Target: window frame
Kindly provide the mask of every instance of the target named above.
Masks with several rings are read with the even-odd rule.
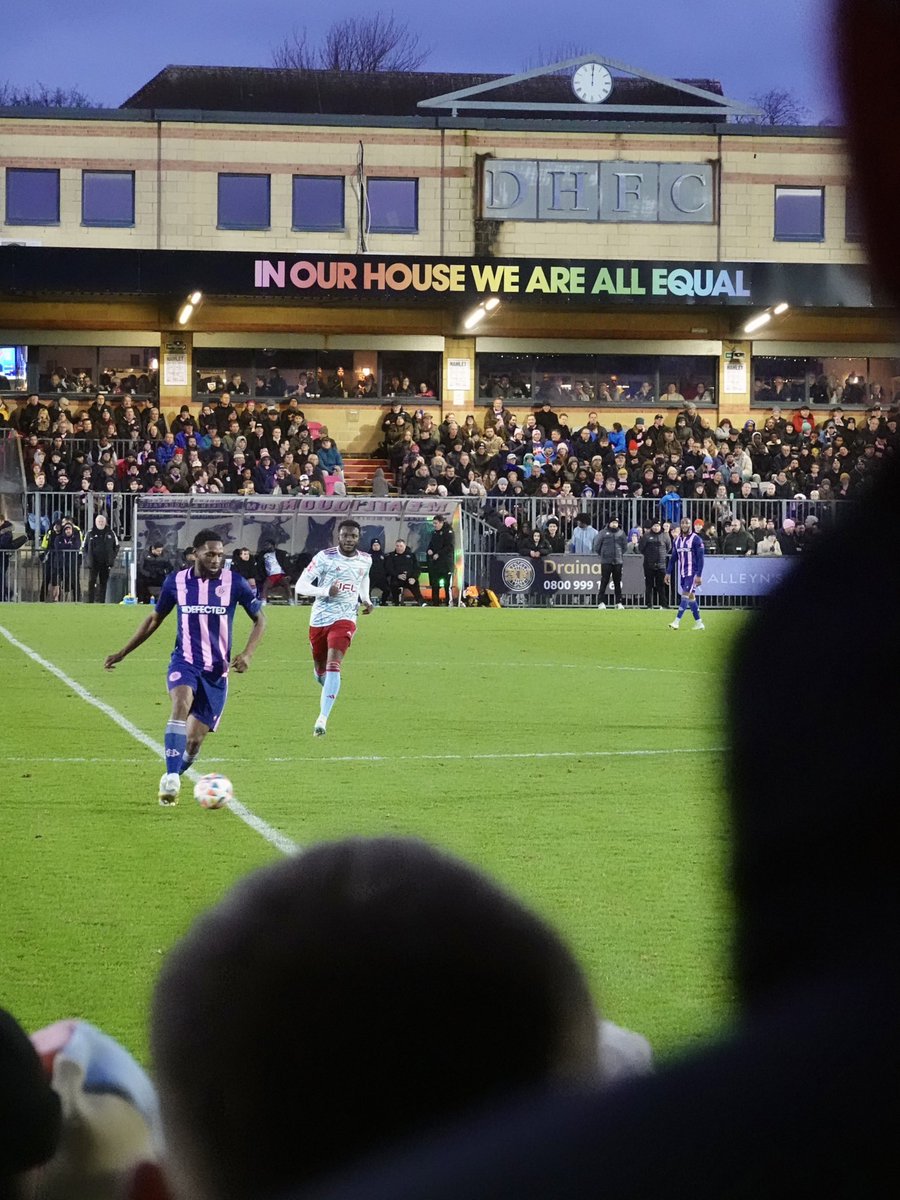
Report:
[[[81,210],[81,225],[87,227],[108,227],[123,228],[134,227],[136,223],[136,183],[134,170],[96,169],[82,169]],[[109,176],[113,175],[130,177],[131,185],[131,214],[130,219],[96,219],[85,217],[85,188],[88,176],[97,176],[99,175]]]
[[[4,216],[6,225],[21,226],[54,226],[60,224],[61,197],[61,181],[59,168],[6,167],[5,180],[5,197]],[[10,216],[10,179],[12,175],[33,175],[37,174],[55,177],[56,187],[56,217],[49,219],[19,218]]]
[[[294,232],[346,232],[346,178],[343,174],[327,175],[293,174],[291,182],[291,227]],[[340,184],[340,208],[339,223],[325,225],[303,224],[297,222],[297,209],[296,184],[302,180],[333,181]]]
[[[369,178],[366,184],[366,199],[367,215],[366,230],[367,234],[416,234],[420,231],[419,208],[419,179],[415,177],[378,176]],[[414,220],[415,224],[411,226],[377,226],[372,223],[372,210],[369,194],[373,185],[381,183],[403,183],[412,185],[413,189],[415,212]]]
[[[800,185],[776,184],[774,188],[773,211],[773,239],[778,242],[807,243],[822,243],[826,241],[825,220],[825,185]],[[780,234],[778,230],[778,201],[780,192],[801,192],[818,193],[820,200],[819,210],[820,218],[819,226],[821,232],[817,234]]]
[[[862,219],[861,198],[858,188],[849,182],[845,185],[844,208],[844,240],[852,245],[863,243],[865,237],[864,224]],[[850,218],[851,209],[856,220],[857,230],[852,230]]]
[[[260,172],[244,172],[228,171],[217,173],[217,230],[245,231],[271,230],[271,174]],[[266,200],[266,218],[265,223],[235,222],[223,222],[222,217],[222,181],[227,179],[256,179],[265,180]]]

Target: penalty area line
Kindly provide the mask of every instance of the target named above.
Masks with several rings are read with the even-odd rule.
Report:
[[[89,691],[54,664],[15,637],[9,630],[0,625],[0,634],[14,647],[54,676],[83,700],[100,711],[133,738],[159,758],[164,760],[164,747],[144,732],[111,706]],[[269,825],[236,799],[228,803],[227,807],[250,828],[282,853],[288,855],[296,853],[299,847],[290,839]],[[190,768],[183,774],[195,781],[201,777],[198,771]]]

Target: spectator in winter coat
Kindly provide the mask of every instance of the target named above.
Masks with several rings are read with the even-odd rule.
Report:
[[[723,521],[723,535],[721,553],[725,555],[742,556],[751,556],[755,551],[755,539],[747,532],[739,518],[734,517],[730,520]]]
[[[250,587],[257,590],[258,560],[247,547],[237,547],[232,555],[231,570],[246,580]]]
[[[371,558],[371,565],[369,574],[370,592],[374,603],[382,603],[388,596],[388,583],[386,563],[382,542],[380,538],[373,538],[368,551]]]
[[[137,598],[139,603],[150,603],[161,587],[167,575],[175,569],[171,560],[165,551],[163,543],[158,539],[150,542],[147,553],[142,558],[137,571]]]
[[[117,556],[119,545],[117,536],[108,526],[107,517],[101,512],[94,518],[94,524],[86,539],[86,548],[89,573],[87,603],[105,603],[109,574]]]
[[[613,516],[598,534],[595,542],[594,551],[599,557],[601,562],[600,603],[599,607],[605,608],[604,598],[611,579],[614,587],[616,608],[623,608],[621,586],[624,557],[627,547],[626,533],[620,527],[618,518]]]
[[[445,594],[444,604],[450,605],[451,600],[451,580],[453,568],[454,548],[453,534],[443,516],[439,514],[433,518],[433,531],[426,551],[426,555],[431,593],[431,603],[435,606],[441,604],[440,594],[442,586]]]
[[[544,554],[559,554],[565,552],[565,541],[560,529],[560,524],[556,517],[551,516],[547,521],[543,531],[542,546]]]
[[[782,556],[782,551],[773,523],[771,529],[767,529],[763,536],[757,544],[755,553],[759,556],[767,556],[778,557]]]
[[[569,552],[577,554],[595,554],[595,544],[600,532],[591,525],[590,518],[587,513],[579,513],[575,519],[575,526],[572,537],[566,547]]]
[[[394,551],[385,556],[385,568],[387,580],[387,603],[401,605],[405,591],[409,591],[417,604],[424,604],[419,584],[419,565],[415,554],[409,550],[405,539],[396,539]]]
[[[340,451],[330,436],[323,436],[318,451],[319,466],[325,475],[336,475],[343,479],[343,461]]]
[[[645,603],[647,607],[660,608],[666,604],[667,600],[664,580],[666,568],[671,550],[671,539],[668,533],[663,531],[661,520],[657,516],[652,522],[650,529],[641,536],[638,543],[638,549],[643,558],[645,585]]]

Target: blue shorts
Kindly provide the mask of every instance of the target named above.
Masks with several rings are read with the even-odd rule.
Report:
[[[689,595],[692,591],[696,591],[694,584],[695,575],[683,578],[679,580],[679,589],[681,595]]]
[[[167,686],[169,691],[179,686],[189,686],[195,695],[189,714],[214,732],[222,716],[227,696],[227,677],[213,676],[180,659],[173,658],[170,662],[167,678]]]

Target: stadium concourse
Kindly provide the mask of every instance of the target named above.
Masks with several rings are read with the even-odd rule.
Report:
[[[11,520],[0,531],[0,593],[5,598],[102,600],[119,549],[133,537],[134,500],[139,496],[325,497],[347,493],[457,500],[481,517],[471,549],[486,553],[519,553],[535,559],[570,549],[575,517],[585,511],[594,530],[616,517],[633,554],[657,514],[666,535],[683,514],[690,516],[707,554],[791,556],[828,524],[841,501],[860,497],[881,461],[896,451],[900,436],[897,404],[883,406],[880,388],[847,385],[857,413],[835,404],[814,411],[805,401],[788,408],[772,403],[760,427],[750,418],[738,429],[725,417],[714,427],[696,403],[678,396],[681,408],[649,409],[626,429],[590,408],[576,420],[560,410],[563,393],[552,378],[539,385],[533,398],[506,378],[486,383],[495,396],[482,411],[437,422],[422,410],[406,411],[404,396],[392,397],[382,423],[382,458],[345,461],[325,426],[306,420],[296,396],[282,399],[214,395],[205,397],[195,416],[187,405],[170,418],[158,410],[149,376],[145,382],[107,380],[107,393],[91,392],[91,382],[59,379],[58,392],[27,397],[7,392],[0,410],[0,434],[20,457],[24,480],[15,494],[15,471],[6,473],[4,501]],[[31,547],[45,568],[29,591],[9,581],[26,575],[18,553]],[[756,404],[791,397],[777,378],[758,387]],[[94,517],[105,514],[110,530],[99,539]]]

